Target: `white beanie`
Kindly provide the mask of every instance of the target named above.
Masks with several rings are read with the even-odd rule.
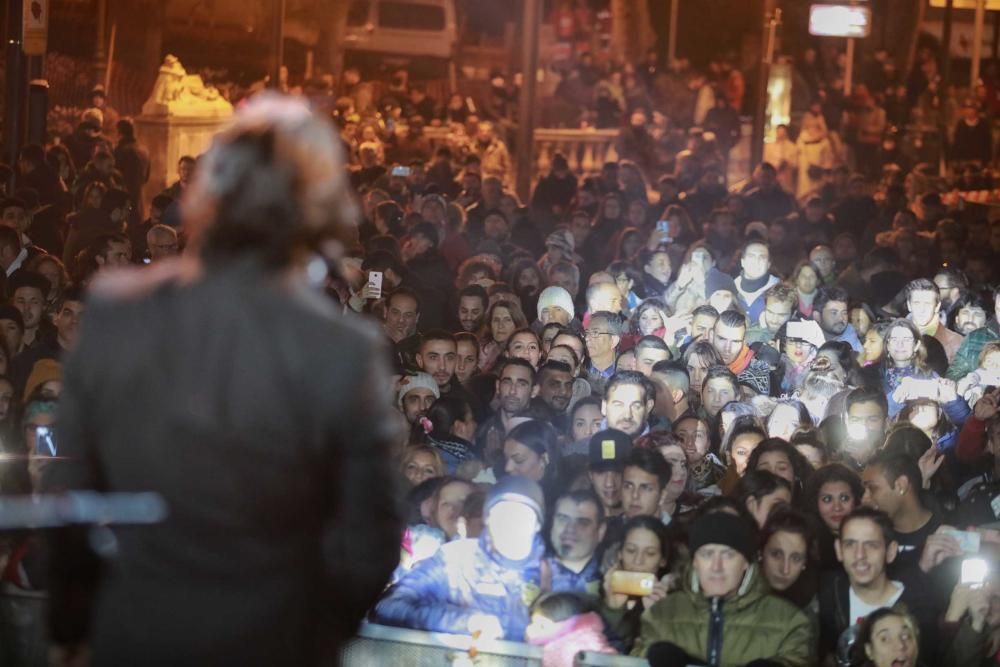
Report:
[[[440,398],[440,390],[434,378],[429,374],[421,372],[402,376],[400,380],[400,387],[397,396],[397,403],[402,409],[404,397],[411,391],[418,388],[428,388],[433,394],[435,399]]]
[[[568,292],[564,288],[557,286],[551,286],[544,289],[539,296],[537,307],[537,313],[538,319],[541,319],[542,313],[546,307],[557,306],[568,312],[571,319],[575,316],[575,309],[572,298]]]

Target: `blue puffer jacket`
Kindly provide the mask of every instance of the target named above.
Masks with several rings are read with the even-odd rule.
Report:
[[[601,589],[602,577],[600,570],[600,564],[596,556],[578,573],[567,568],[560,563],[555,556],[547,556],[546,561],[551,571],[551,592],[574,592],[598,597]]]
[[[541,565],[544,549],[542,540],[537,536],[531,554],[522,561],[510,561],[492,549],[487,530],[479,538],[460,540],[443,545],[436,555],[422,562],[390,589],[376,606],[374,614],[377,623],[429,631],[467,634],[469,618],[477,613],[493,615],[500,621],[506,641],[523,641],[525,629],[529,623],[529,607],[541,592]]]

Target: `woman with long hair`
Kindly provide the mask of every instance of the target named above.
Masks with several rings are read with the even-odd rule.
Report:
[[[785,478],[765,470],[750,470],[741,477],[732,495],[742,504],[754,518],[759,528],[763,527],[771,514],[776,508],[791,505],[793,496],[791,484]]]
[[[538,483],[542,488],[547,504],[553,503],[559,492],[559,465],[561,458],[558,433],[549,423],[538,420],[529,420],[514,427],[506,436],[503,448],[504,472],[508,475],[520,475]]]
[[[813,428],[813,424],[807,408],[802,402],[794,398],[782,398],[777,401],[767,418],[766,425],[768,436],[772,438],[780,438],[790,442],[793,435],[800,430]]]
[[[755,448],[748,459],[747,470],[766,470],[783,478],[791,484],[795,499],[800,496],[804,486],[814,471],[812,467],[802,454],[788,442],[780,438],[768,438]]]
[[[613,566],[606,573],[603,581],[602,614],[607,621],[611,635],[620,639],[620,646],[615,646],[627,654],[639,633],[642,613],[667,595],[666,577],[670,560],[670,543],[666,526],[654,516],[637,516],[628,520],[624,525],[622,542]],[[651,575],[656,579],[652,590],[648,596],[639,596],[616,592],[612,584],[616,573],[620,571]]]
[[[400,471],[413,489],[428,479],[439,477],[445,474],[445,466],[439,451],[428,445],[412,445],[405,449],[400,464]]]
[[[813,311],[813,303],[819,287],[822,283],[821,273],[817,267],[808,260],[804,260],[799,263],[792,272],[789,282],[795,287],[798,298],[797,311],[804,318],[811,318]]]
[[[508,300],[499,300],[489,308],[485,322],[485,330],[480,350],[479,367],[482,372],[490,372],[506,347],[508,341],[515,331],[528,327],[527,320],[518,304]]]
[[[743,415],[735,418],[729,427],[724,431],[719,451],[720,458],[725,462],[726,470],[724,478],[720,481],[719,486],[723,493],[730,493],[747,471],[750,457],[754,449],[767,438],[766,432],[756,415]]]
[[[814,607],[819,581],[817,563],[815,559],[815,542],[814,533],[807,517],[791,508],[778,508],[770,515],[761,532],[760,562],[763,573],[774,594],[787,600],[814,617],[818,612],[818,608],[808,609]]]
[[[715,347],[709,342],[703,340],[692,343],[684,352],[682,359],[689,374],[690,384],[689,398],[693,400],[694,408],[700,403],[700,397],[704,381],[709,368],[716,366],[723,365],[722,359]]]
[[[834,543],[839,535],[841,522],[851,511],[860,506],[864,492],[862,482],[857,473],[839,463],[833,463],[819,468],[811,475],[804,488],[800,505],[804,512],[813,519],[818,539],[820,563],[824,570],[831,569],[838,569],[840,565],[835,553]]]
[[[886,338],[887,352],[880,369],[881,386],[888,399],[889,417],[895,418],[907,400],[918,398],[932,398],[940,403],[944,411],[957,427],[964,423],[971,411],[965,400],[958,395],[955,383],[942,378],[927,366],[926,349],[916,325],[905,319],[897,319],[892,322]]]
[[[624,226],[624,205],[621,195],[614,192],[608,192],[600,201],[598,213],[592,221],[590,227],[590,231],[582,247],[582,254],[587,265],[593,268],[603,268],[611,262],[614,250],[613,239]]]
[[[673,427],[673,433],[679,441],[684,451],[688,462],[689,476],[697,492],[718,485],[726,473],[726,468],[719,459],[711,450],[711,440],[709,422],[693,413],[688,413],[678,418]]]

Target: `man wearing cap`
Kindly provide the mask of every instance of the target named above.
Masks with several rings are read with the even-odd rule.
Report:
[[[589,475],[594,491],[600,499],[605,516],[609,519],[623,514],[622,497],[622,479],[625,461],[632,448],[632,438],[624,432],[609,428],[592,435],[589,445]]]
[[[443,327],[448,320],[448,306],[453,303],[454,277],[446,259],[438,251],[439,236],[437,227],[433,223],[421,222],[413,226],[402,241],[401,253],[406,266],[409,278],[420,297],[421,307],[421,326],[425,329],[434,329]]]
[[[430,631],[477,635],[482,638],[522,641],[529,621],[529,607],[543,590],[551,587],[551,571],[543,565],[544,545],[539,532],[544,520],[544,498],[539,484],[519,476],[507,476],[490,490],[483,509],[485,527],[479,537],[459,540],[445,544],[433,557],[423,561],[386,592],[373,611],[376,621],[383,624]]]
[[[651,665],[711,664],[724,667],[770,665],[805,666],[814,664],[814,638],[809,619],[791,603],[772,594],[756,563],[756,539],[754,527],[745,519],[727,511],[715,511],[697,518],[689,527],[688,542],[693,561],[680,578],[681,588],[646,610],[642,617],[640,635],[634,646],[633,655],[648,658]]]
[[[434,401],[440,397],[440,390],[435,379],[427,373],[420,372],[401,377],[398,384],[399,388],[397,392],[397,405],[410,424],[414,423],[429,410]]]

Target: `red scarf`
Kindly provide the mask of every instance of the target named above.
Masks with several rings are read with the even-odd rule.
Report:
[[[740,353],[733,362],[728,365],[729,369],[737,376],[744,371],[748,367],[754,356],[753,351],[747,346],[745,344]]]

